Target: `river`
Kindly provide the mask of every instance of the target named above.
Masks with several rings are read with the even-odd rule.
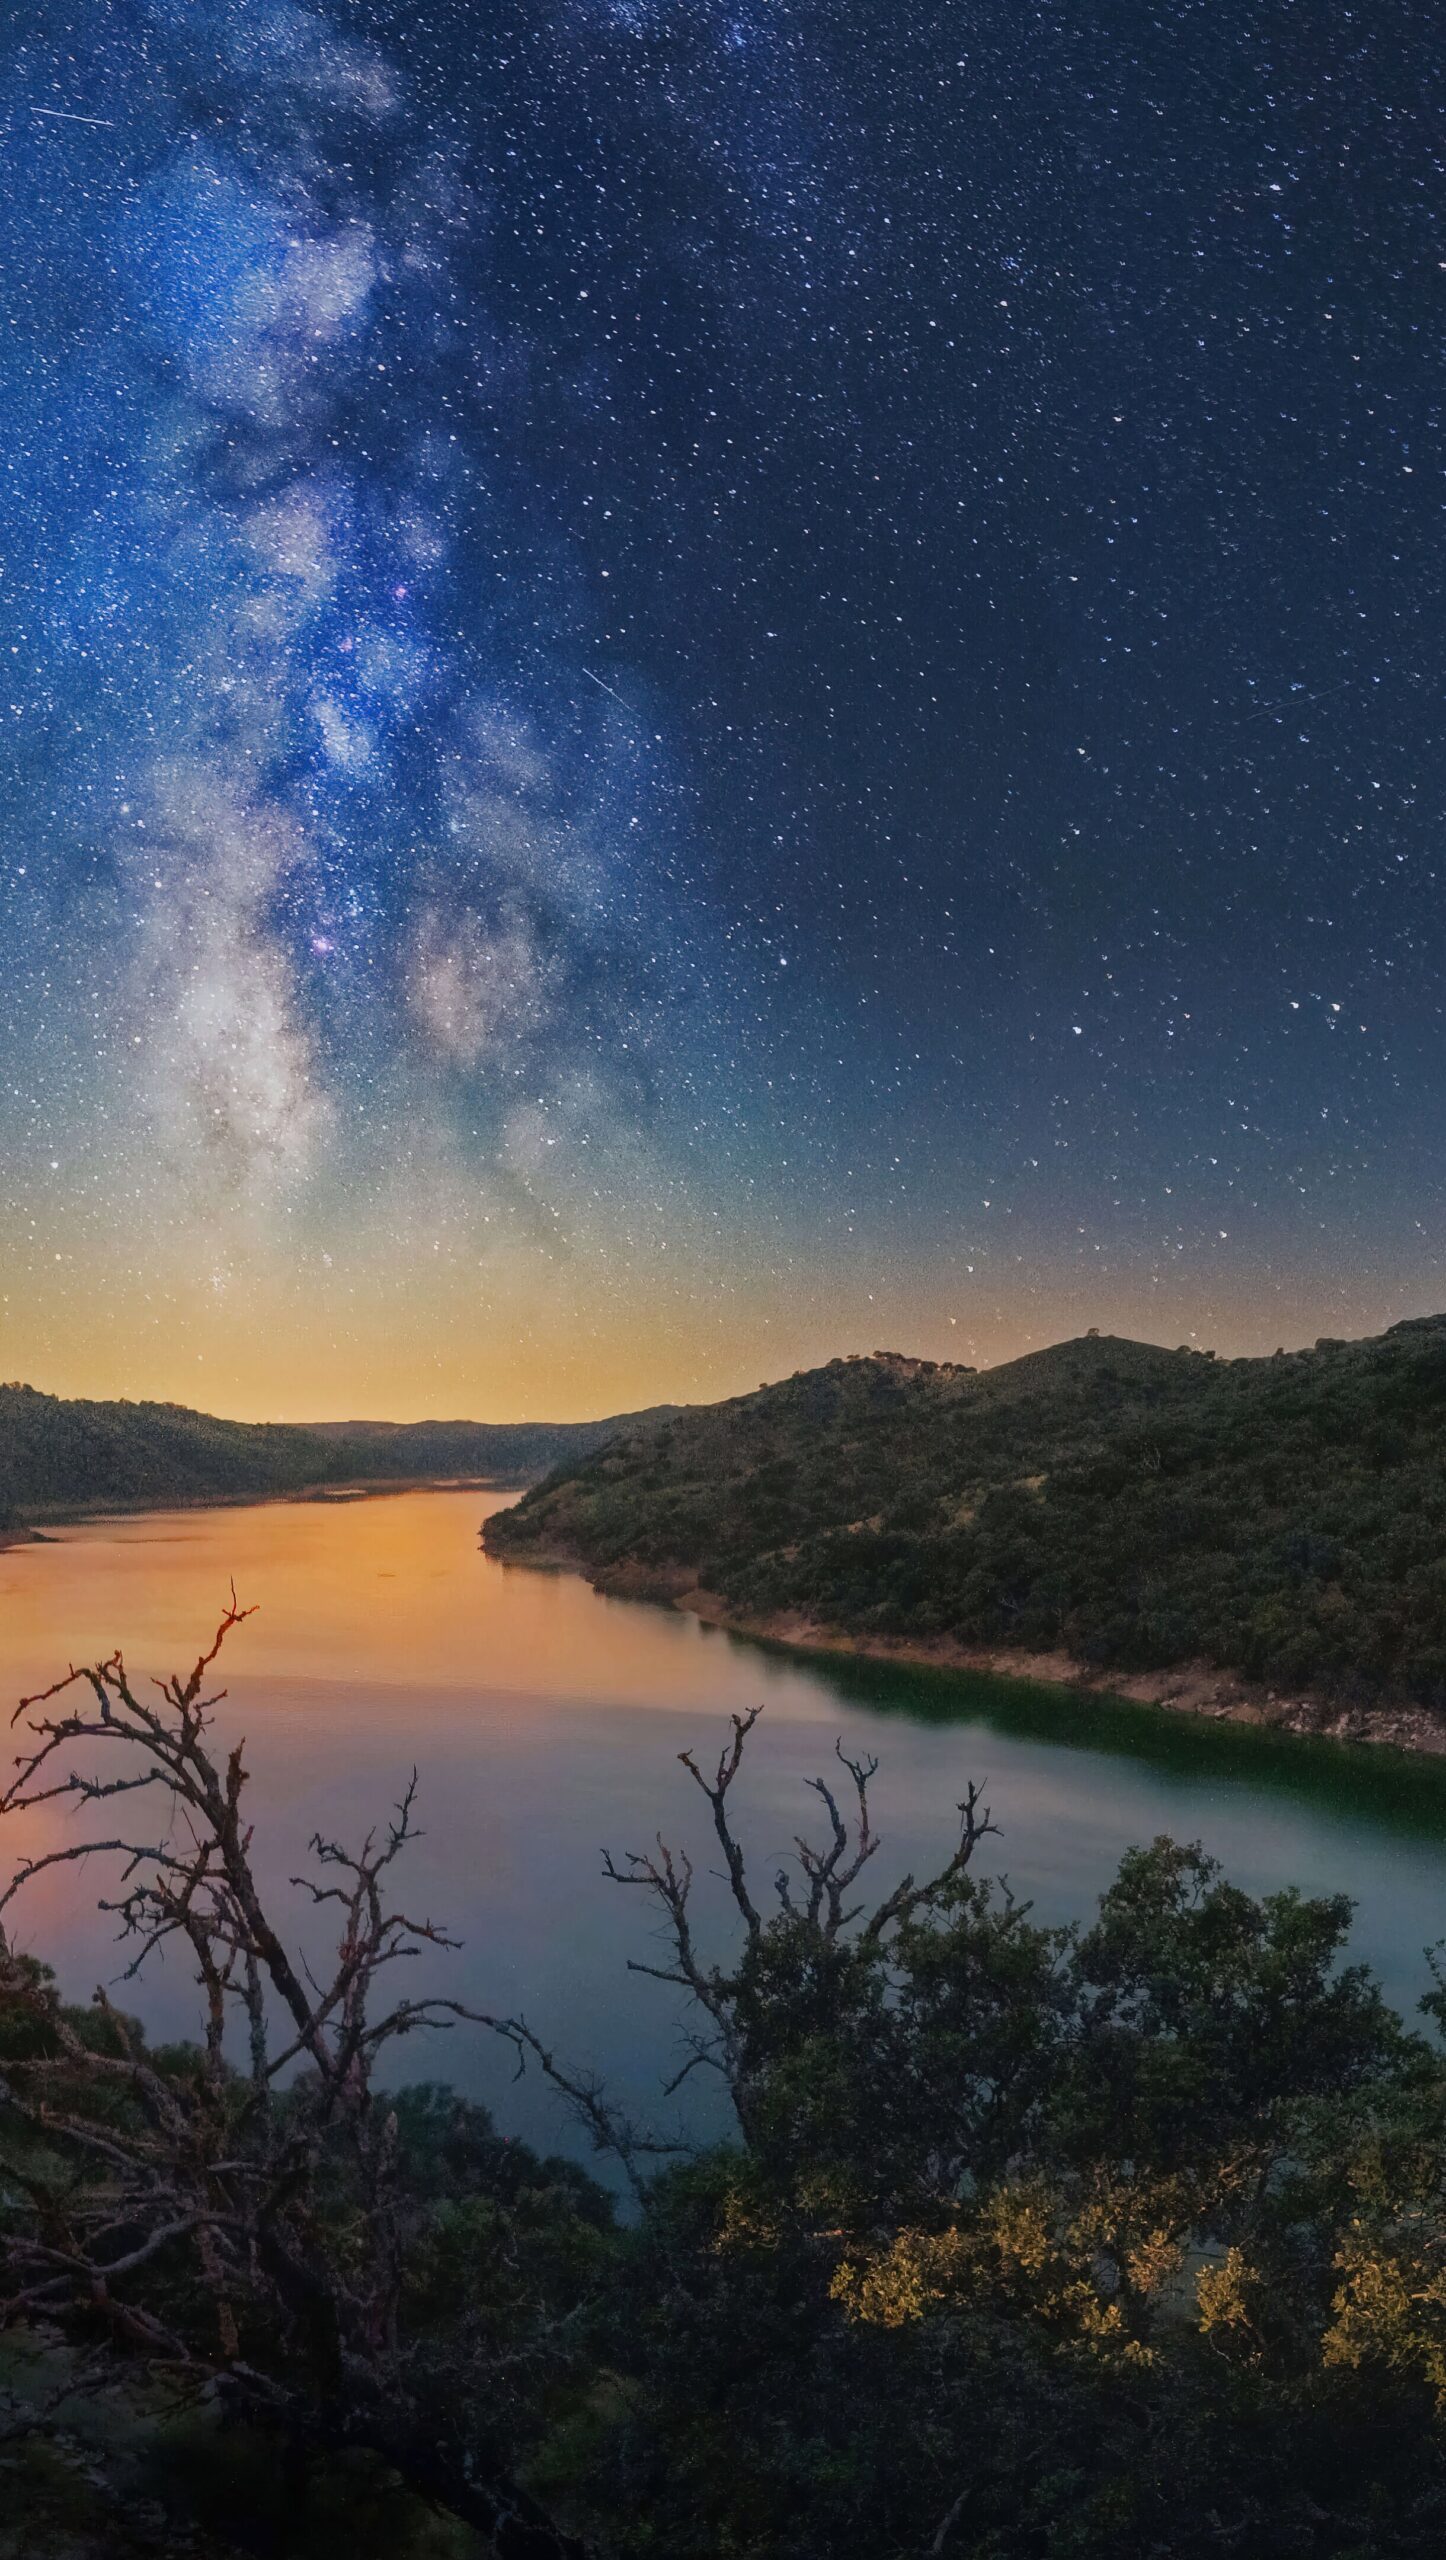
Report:
[[[662,1609],[598,1597],[579,1578],[498,1565],[479,1550],[479,1519],[509,1497],[441,1489],[368,1499],[155,1514],[79,1524],[0,1555],[0,1699],[12,1701],[75,1662],[123,1648],[133,1675],[189,1667],[234,1583],[259,1612],[229,1640],[218,1740],[246,1737],[259,1869],[283,1914],[300,1913],[292,1887],[314,1829],[353,1839],[389,1807],[416,1764],[424,1831],[399,1897],[465,1942],[410,1983],[527,2017],[562,2056],[598,2072],[633,2111],[671,2121],[657,2090],[681,2054],[675,1995],[627,1971],[627,1957],[656,1958],[643,1899],[603,1880],[599,1852],[648,1846],[659,1829],[695,1854],[699,1897],[723,1914],[705,1808],[675,1755],[715,1750],[730,1713],[765,1704],[735,1800],[763,1887],[811,1814],[805,1779],[830,1765],[835,1738],[877,1754],[878,1881],[948,1855],[952,1807],[970,1776],[983,1780],[1001,1832],[983,1859],[1050,1920],[1084,1916],[1128,1845],[1165,1833],[1202,1841],[1244,1887],[1346,1891],[1358,1901],[1355,1946],[1407,2011],[1427,1983],[1423,1949],[1446,1932],[1446,1770],[1388,1752],[1285,1739],[983,1679],[766,1650]],[[72,1866],[42,1877],[10,1914],[14,1940],[47,1957],[76,1996],[120,1966],[95,1900],[111,1879]],[[461,2028],[403,2049],[407,2076],[444,2078],[493,2105],[508,2130],[575,2147],[548,2094],[530,2080],[514,2088],[501,2050],[483,2031]],[[182,2034],[196,2016],[186,1966],[173,1958],[123,1994],[157,2034]],[[60,1834],[0,1822],[0,1877]]]

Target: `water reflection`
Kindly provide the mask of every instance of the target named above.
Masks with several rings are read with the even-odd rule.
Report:
[[[1130,1843],[1164,1832],[1205,1841],[1245,1886],[1346,1890],[1359,1898],[1358,1946],[1406,2007],[1424,1986],[1423,1946],[1446,1931],[1446,1771],[1388,1755],[1278,1742],[1124,1708],[1079,1707],[1046,1692],[762,1650],[663,1611],[598,1598],[578,1578],[497,1567],[478,1552],[479,1495],[438,1491],[349,1504],[282,1504],[87,1524],[0,1557],[0,1695],[42,1687],[64,1664],[123,1647],[135,1674],[188,1665],[234,1580],[261,1613],[231,1640],[223,1737],[246,1735],[262,1872],[282,1899],[314,1829],[359,1835],[419,1766],[424,1831],[405,1896],[467,1941],[430,1982],[493,2008],[522,2007],[555,2044],[646,2109],[679,2050],[668,1993],[626,1972],[627,1955],[649,1953],[639,1901],[601,1880],[598,1851],[644,1845],[661,1825],[697,1852],[701,1891],[714,1897],[701,1806],[674,1756],[737,1708],[767,1702],[740,1799],[760,1877],[770,1877],[808,1809],[802,1781],[823,1764],[838,1733],[879,1753],[880,1881],[951,1846],[950,1808],[969,1775],[985,1777],[1002,1832],[989,1857],[1051,1919],[1084,1913]],[[118,1964],[93,1905],[101,1884],[66,1869],[38,1884],[17,1930],[79,1993]],[[490,2100],[512,2128],[552,2141],[561,2128],[543,2091],[508,2088],[506,2061],[485,2039],[460,2029],[406,2055],[409,2076],[441,2075]],[[195,2013],[184,1966],[174,1960],[132,1997],[159,2033],[180,2033]],[[0,1870],[8,1872],[21,1843],[0,1833]]]

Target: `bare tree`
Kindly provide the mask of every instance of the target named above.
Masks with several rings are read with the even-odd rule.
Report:
[[[939,1871],[921,1883],[909,1873],[871,1909],[847,1899],[881,1844],[870,1811],[869,1787],[879,1765],[873,1756],[851,1757],[837,1741],[835,1755],[850,1781],[852,1802],[847,1814],[830,1784],[820,1777],[807,1782],[826,1810],[829,1837],[822,1845],[796,1834],[797,1877],[781,1866],[773,1879],[776,1908],[768,1919],[758,1907],[728,1803],[761,1707],[732,1717],[732,1735],[709,1778],[691,1750],[677,1755],[708,1802],[727,1888],[743,1928],[739,1953],[729,1965],[705,1962],[699,1950],[690,1907],[695,1871],[691,1859],[658,1836],[652,1851],[604,1855],[604,1873],[615,1883],[642,1889],[660,1912],[670,1961],[657,1965],[631,1961],[629,1969],[683,1989],[708,2023],[687,2033],[690,2056],[668,2085],[670,2092],[700,2066],[721,2073],[745,2139],[755,2133],[757,2084],[766,2060],[757,2030],[777,2006],[765,1984],[769,1934],[786,1934],[793,1962],[857,1955],[867,1960],[886,1951],[891,1932],[944,1904],[983,1840],[998,1829],[972,1782],[959,1806],[960,1832],[954,1852]]]
[[[104,1989],[87,2020],[67,2011],[44,1972],[0,1937],[0,2316],[91,2355],[98,2344],[141,2360],[150,2374],[277,2427],[299,2446],[369,2449],[416,2490],[485,2534],[500,2560],[584,2560],[587,2546],[556,2524],[486,2451],[490,2350],[480,2335],[458,2341],[452,2390],[438,2396],[406,2330],[405,2295],[419,2212],[399,2166],[397,2118],[377,2084],[378,2064],[400,2038],[465,2017],[518,2037],[528,2031],[439,1997],[388,1996],[394,1967],[454,1940],[389,1902],[393,1868],[414,1837],[415,1775],[388,1824],[354,1852],[316,1834],[311,1876],[293,1879],[336,1926],[334,1957],[319,1980],[273,1925],[255,1878],[241,1742],[221,1762],[207,1740],[223,1691],[206,1692],[221,1645],[247,1615],[233,1594],[212,1642],[190,1671],[138,1695],[120,1655],[68,1675],[16,1711],[24,1742],[0,1815],[100,1811],[103,1829],[25,1857],[0,1895],[0,1915],[43,1871],[105,1860],[120,1880],[102,1904],[131,1948],[126,1981],[169,1941],[188,1948],[202,1993],[204,2030],[195,2054],[161,2064]],[[544,2358],[557,2350],[544,2325],[523,2351]],[[595,2132],[619,2132],[598,2098]]]
[[[120,1654],[67,1674],[16,1712],[23,1742],[0,1816],[83,1815],[90,1827],[23,1857],[0,1894],[0,2320],[66,2343],[87,2373],[114,2373],[117,2353],[173,2387],[271,2425],[296,2448],[369,2450],[416,2490],[484,2533],[500,2560],[586,2560],[587,2546],[548,2516],[512,2476],[498,2391],[501,2364],[566,2371],[571,2317],[544,2305],[501,2350],[482,2316],[448,2334],[445,2376],[407,2323],[407,2293],[425,2223],[378,2070],[400,2038],[466,2019],[501,2036],[553,2085],[642,2198],[655,2160],[682,2147],[635,2130],[593,2081],[564,2067],[523,2017],[497,2017],[442,1996],[391,1996],[396,1967],[457,1942],[392,1902],[393,1870],[415,1837],[415,1772],[389,1822],[354,1851],[316,1833],[310,1873],[290,1880],[335,1927],[334,1951],[319,1977],[272,1921],[253,1864],[243,1742],[221,1757],[210,1737],[224,1690],[207,1688],[222,1645],[246,1617],[234,1595],[193,1670],[137,1692]],[[779,2031],[789,2032],[781,1979],[834,1985],[887,1965],[896,1933],[946,1906],[993,1820],[971,1785],[952,1857],[922,1884],[909,1874],[870,1909],[854,1892],[879,1846],[868,1799],[876,1762],[835,1749],[849,1789],[815,1778],[827,1837],[804,1837],[759,1907],[729,1804],[760,1709],[737,1718],[712,1772],[679,1755],[707,1803],[739,1932],[726,1962],[708,1959],[694,1934],[692,1860],[666,1844],[603,1861],[608,1878],[644,1891],[663,1920],[665,1960],[632,1968],[687,1993],[695,2021],[673,2090],[699,2066],[721,2073],[745,2142],[757,2136]],[[101,1900],[127,1951],[123,1983],[171,1944],[189,1953],[202,1999],[196,2048],[157,2056],[106,1989],[80,2014],[4,1935],[5,1912],[41,1874],[99,1860],[117,1883]]]

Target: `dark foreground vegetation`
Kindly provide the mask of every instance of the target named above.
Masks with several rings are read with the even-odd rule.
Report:
[[[933,1876],[895,1879],[876,1858],[871,1763],[841,1757],[814,1796],[815,1828],[775,1877],[755,1874],[743,1811],[753,1719],[738,1720],[715,1766],[683,1755],[701,1854],[661,1844],[605,1863],[639,1905],[639,1951],[681,2013],[679,2070],[712,2074],[726,2100],[726,2134],[709,2150],[668,2152],[547,2049],[544,2021],[475,2016],[554,2087],[612,2164],[625,2206],[574,2164],[539,2158],[440,2087],[393,2088],[398,2041],[468,2011],[410,1991],[407,1955],[447,1943],[410,1901],[411,1800],[354,1852],[318,1837],[305,1893],[336,1952],[310,1971],[257,1887],[240,1754],[213,1743],[212,1650],[184,1680],[134,1686],[119,1658],[68,1678],[25,1710],[0,1834],[29,1842],[0,1906],[8,1930],[36,1878],[99,1863],[133,1973],[162,1947],[196,1974],[197,2040],[158,2050],[111,1996],[72,2007],[40,1965],[0,1940],[0,2308],[9,2436],[0,2441],[0,2552],[30,2560],[118,2553],[490,2554],[515,2560],[1192,2560],[1220,2554],[1370,2560],[1439,2552],[1446,2523],[1446,1992],[1428,1987],[1417,2032],[1342,1958],[1345,1900],[1237,1892],[1199,1850],[1165,1842],[1131,1853],[1087,1928],[1047,1930],[979,1870],[992,1819],[971,1789]]]
[[[0,1385],[0,1534],[78,1510],[276,1496],[329,1485],[456,1476],[525,1483],[566,1459],[586,1454],[618,1430],[642,1427],[671,1411],[571,1424],[375,1423],[305,1426],[237,1423],[169,1404],[59,1399],[21,1384]]]
[[[504,1557],[567,1555],[627,1588],[702,1586],[742,1620],[797,1613],[823,1628],[899,1641],[1066,1651],[1091,1669],[1144,1673],[1198,1659],[1247,1679],[1353,1704],[1402,1703],[1446,1713],[1446,1317],[1398,1325],[1381,1338],[1238,1362],[1093,1336],[981,1373],[886,1355],[838,1362],[717,1407],[699,1407],[565,1466],[487,1528],[488,1549]]]

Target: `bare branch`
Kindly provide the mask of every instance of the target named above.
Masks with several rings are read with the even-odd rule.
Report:
[[[748,1892],[743,1852],[731,1830],[727,1816],[726,1798],[741,1766],[745,1744],[763,1711],[761,1705],[751,1708],[745,1717],[732,1716],[733,1741],[721,1751],[713,1783],[704,1777],[691,1750],[677,1755],[711,1805],[715,1830],[724,1854],[731,1892],[752,1939],[757,1937],[763,1924]]]
[[[190,1669],[136,1694],[121,1654],[69,1672],[16,1711],[25,1738],[0,1816],[89,1810],[159,1788],[170,1809],[161,1835],[81,1838],[22,1857],[0,1896],[0,1911],[43,1874],[98,1859],[119,1872],[115,1891],[99,1900],[130,1951],[122,1979],[132,1980],[158,1948],[183,1942],[194,1965],[202,2015],[198,2050],[160,2066],[103,1990],[95,1995],[95,2027],[79,2023],[47,1979],[0,1938],[0,2008],[8,2033],[0,2090],[7,2214],[0,2235],[0,2318],[41,2323],[52,2333],[135,2360],[174,2393],[211,2392],[314,2443],[367,2444],[415,2487],[481,2531],[500,2560],[586,2560],[586,2552],[491,2461],[479,2463],[464,2425],[440,2430],[401,2312],[416,2214],[401,2173],[394,2112],[375,2101],[377,2065],[399,2038],[472,2020],[527,2048],[612,2149],[633,2156],[649,2148],[596,2093],[562,2071],[521,2022],[498,2022],[443,1996],[377,2002],[387,1968],[457,1944],[439,1924],[390,1905],[390,1868],[417,1837],[415,1769],[385,1826],[354,1851],[318,1833],[310,1844],[316,1872],[292,1880],[336,1924],[335,1952],[317,1984],[271,1920],[252,1867],[243,1744],[217,1755],[209,1731],[225,1692],[206,1685],[225,1640],[247,1616],[233,1589],[214,1636]],[[464,2315],[463,2359],[481,2391],[492,2352],[484,2309]],[[681,1912],[689,1875],[662,1859]]]
[[[516,2077],[522,2077],[530,2053],[548,2081],[560,2092],[591,2133],[596,2150],[616,2157],[635,2195],[641,2200],[645,2185],[638,2166],[640,2159],[679,2156],[684,2145],[641,2135],[604,2097],[598,2082],[565,2071],[521,2016],[513,2018],[479,2017],[478,2022],[486,2025],[514,2047],[517,2057]]]
[[[981,1790],[972,1780],[958,1809],[961,1823],[959,1842],[950,1860],[939,1874],[921,1885],[909,1874],[875,1910],[861,1935],[864,1945],[877,1943],[889,1929],[942,1901],[970,1863],[982,1838],[999,1833],[988,1807],[981,1805]]]

